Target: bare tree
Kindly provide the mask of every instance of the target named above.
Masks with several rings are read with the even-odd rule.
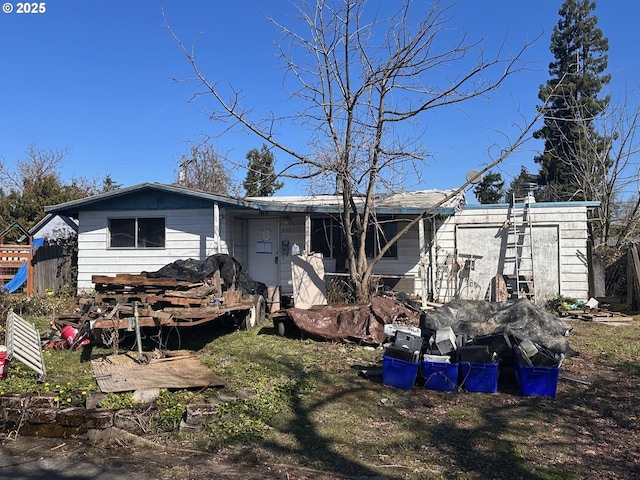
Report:
[[[580,103],[568,97],[564,102],[575,112],[569,128],[560,128],[561,124],[566,124],[568,119],[547,119],[547,124],[553,126],[554,121],[558,121],[557,132],[572,131],[580,136],[582,142],[569,142],[567,138],[560,138],[564,149],[553,154],[553,161],[566,171],[566,178],[572,184],[574,198],[601,202],[592,221],[592,231],[597,244],[602,245],[613,244],[619,246],[638,233],[635,225],[640,205],[636,199],[625,198],[623,194],[630,186],[636,192],[638,185],[638,172],[634,162],[636,156],[640,151],[640,143],[637,136],[640,131],[640,108],[630,112],[626,107],[629,103],[626,98],[618,104],[607,102],[596,115],[589,115]]]
[[[178,162],[178,169],[176,173],[175,183],[179,185],[204,191],[217,194],[229,194],[231,185],[231,181],[230,176],[221,159],[212,146],[205,143],[200,145],[192,145],[189,154],[183,154]]]
[[[501,50],[493,57],[486,57],[479,43],[468,43],[463,35],[445,47],[451,10],[436,3],[433,7],[409,0],[390,4],[369,2],[362,0],[319,0],[297,3],[298,24],[288,26],[271,19],[285,36],[278,46],[287,72],[300,86],[291,93],[305,108],[293,120],[301,125],[315,149],[311,152],[299,151],[283,142],[277,134],[277,125],[285,119],[274,114],[258,119],[244,101],[243,93],[232,88],[228,90],[207,79],[197,65],[194,52],[187,49],[166,25],[193,68],[197,80],[204,88],[196,95],[207,94],[214,100],[210,118],[231,128],[239,126],[290,156],[291,160],[278,175],[333,183],[342,196],[341,222],[347,249],[347,263],[358,301],[368,298],[368,286],[373,267],[396,241],[430,212],[426,212],[410,221],[382,246],[374,258],[367,259],[366,239],[369,229],[377,228],[374,202],[377,195],[396,189],[402,176],[417,171],[428,154],[421,144],[423,133],[419,123],[430,111],[456,105],[488,94],[499,87],[505,80],[526,67],[521,59],[527,44],[516,54],[504,56]],[[525,122],[520,133],[483,172],[500,162],[524,141],[532,124]],[[384,18],[375,17],[381,5],[397,9]],[[474,51],[481,52],[469,61]]]
[[[606,169],[604,174],[593,173],[594,169],[582,168],[589,173],[583,180],[585,189],[600,203],[593,230],[600,244],[605,245],[609,244],[611,238],[615,239],[615,245],[619,247],[638,235],[638,209],[640,205],[640,199],[637,195],[638,189],[638,171],[634,161],[640,150],[640,143],[637,135],[640,131],[640,107],[630,113],[626,108],[627,102],[625,101],[616,106],[609,105],[602,122],[603,136],[607,141],[600,156],[595,156],[600,168]],[[631,187],[636,193],[635,199],[624,198],[623,192]],[[615,212],[622,214],[619,218]]]
[[[6,193],[13,191],[22,194],[25,188],[29,182],[37,183],[48,177],[52,177],[59,182],[59,169],[63,159],[70,153],[67,149],[46,151],[39,148],[32,144],[27,148],[26,159],[18,161],[15,168],[12,169],[7,166],[4,159],[0,159],[0,185]]]
[[[73,178],[67,182],[63,182],[59,172],[63,159],[68,153],[67,149],[59,150],[44,150],[30,144],[24,159],[17,161],[13,167],[9,167],[4,159],[0,158],[0,186],[2,193],[0,197],[0,226],[18,222],[25,228],[30,228],[44,216],[44,205],[51,205],[81,198],[97,192],[95,183],[82,177]]]

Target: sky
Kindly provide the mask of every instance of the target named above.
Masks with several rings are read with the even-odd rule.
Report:
[[[219,127],[206,116],[212,102],[206,95],[193,98],[199,90],[197,83],[186,81],[194,73],[166,27],[165,21],[188,48],[194,48],[198,65],[210,82],[241,90],[254,114],[289,114],[299,107],[283,90],[284,71],[275,54],[280,33],[267,16],[287,24],[293,9],[287,0],[90,0],[52,0],[39,3],[44,12],[18,13],[21,3],[2,0],[4,13],[0,13],[0,158],[9,170],[25,157],[30,144],[42,150],[67,150],[59,169],[64,182],[75,176],[100,180],[107,175],[124,187],[145,182],[174,182],[181,156],[189,151],[190,145],[216,133]],[[468,171],[481,168],[491,160],[489,152],[499,152],[518,131],[518,125],[534,117],[539,86],[549,79],[548,65],[553,59],[548,47],[562,0],[460,0],[451,6],[447,28],[466,35],[468,42],[480,41],[486,53],[494,54],[500,46],[506,54],[516,53],[524,43],[537,39],[524,55],[528,67],[487,98],[435,111],[421,118],[419,143],[430,153],[419,175],[409,173],[404,188],[410,190],[455,188],[462,184]],[[627,97],[628,107],[636,109],[640,92],[640,58],[636,51],[640,3],[627,0],[598,1],[596,11],[598,26],[609,40],[610,93],[614,99]],[[262,139],[234,130],[210,140],[214,149],[244,164],[248,150],[262,147]],[[498,167],[507,183],[519,173],[521,164],[536,172],[533,158],[542,147],[541,141],[531,141]],[[282,124],[278,132],[285,143],[308,150],[300,125]],[[307,185],[289,179],[277,194],[300,195],[308,193]],[[275,151],[276,169],[282,168],[291,159]],[[233,166],[234,181],[240,185],[246,173]]]

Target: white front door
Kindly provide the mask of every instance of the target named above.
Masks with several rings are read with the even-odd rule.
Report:
[[[280,255],[279,232],[279,223],[278,219],[268,218],[260,218],[258,219],[249,219],[249,226],[248,258],[247,269],[250,276],[256,281],[262,282],[268,286],[275,286],[279,285],[279,265]]]

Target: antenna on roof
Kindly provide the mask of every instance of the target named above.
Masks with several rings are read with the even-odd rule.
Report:
[[[466,175],[466,179],[469,183],[474,184],[479,184],[482,179],[482,175],[480,171],[476,170],[469,170]]]

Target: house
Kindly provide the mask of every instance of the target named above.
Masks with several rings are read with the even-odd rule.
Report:
[[[345,268],[342,233],[338,223],[341,196],[333,195],[259,197],[242,200],[172,185],[145,183],[45,208],[46,213],[69,216],[78,220],[78,291],[93,290],[92,276],[154,271],[175,260],[188,258],[203,259],[215,253],[226,253],[235,257],[254,279],[270,286],[276,303],[281,296],[292,293],[291,255],[297,250],[322,253],[325,272],[344,276]],[[506,261],[510,230],[506,227],[517,206],[503,205],[465,205],[464,195],[449,191],[427,190],[378,197],[375,202],[380,228],[370,232],[366,247],[372,256],[383,240],[394,234],[402,223],[432,207],[437,206],[391,248],[373,269],[388,285],[420,296],[424,300],[445,301],[455,298],[487,298],[496,274],[513,275],[513,265]],[[533,252],[537,300],[562,295],[586,298],[589,293],[589,240],[587,230],[589,213],[597,204],[590,201],[531,205]]]
[[[78,227],[77,221],[67,216],[47,213],[44,217],[31,228],[28,233],[33,239],[37,239],[41,238],[50,241],[66,238],[77,235]],[[18,240],[23,242],[26,238],[24,236]]]

